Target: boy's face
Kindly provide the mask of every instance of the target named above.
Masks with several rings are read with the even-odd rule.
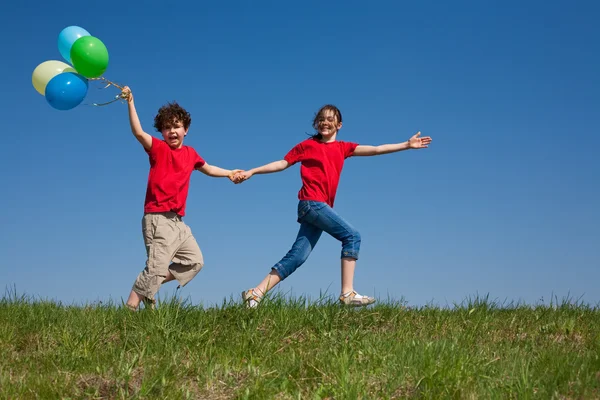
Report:
[[[336,134],[338,130],[342,128],[342,123],[338,121],[333,110],[326,110],[322,112],[318,119],[318,133],[322,135],[326,139],[330,138]]]
[[[165,141],[170,147],[174,149],[181,148],[183,144],[183,140],[186,135],[188,130],[184,128],[182,122],[175,120],[170,123],[164,126],[161,132]]]

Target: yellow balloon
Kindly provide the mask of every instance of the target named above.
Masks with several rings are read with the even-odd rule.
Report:
[[[77,72],[73,67],[63,62],[54,60],[50,60],[42,63],[37,66],[33,72],[32,77],[32,82],[34,87],[41,95],[45,95],[45,88],[49,81],[57,75],[66,72]]]

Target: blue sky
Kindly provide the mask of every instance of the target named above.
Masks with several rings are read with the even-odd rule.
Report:
[[[594,304],[600,303],[600,210],[600,163],[595,153],[600,143],[599,4],[591,1],[323,2],[179,2],[175,8],[156,2],[107,2],[87,5],[35,2],[5,4],[0,20],[4,96],[0,97],[4,136],[0,149],[1,195],[0,285],[35,297],[82,303],[125,298],[146,260],[140,225],[149,165],[146,154],[130,133],[125,104],[102,107],[83,105],[69,111],[54,111],[31,85],[32,70],[44,60],[62,60],[56,43],[60,30],[78,24],[106,43],[111,59],[104,77],[132,87],[143,126],[151,134],[153,117],[163,103],[176,100],[193,114],[187,142],[212,165],[246,169],[280,159],[311,130],[311,119],[321,104],[337,104],[345,120],[338,139],[367,144],[399,143],[418,130],[434,139],[430,149],[347,160],[336,200],[336,209],[360,231],[363,239],[354,286],[360,293],[405,300],[411,305],[452,304],[480,294],[501,301],[534,303],[567,296]],[[212,305],[257,284],[290,247],[298,230],[295,215],[300,179],[298,165],[278,174],[257,176],[239,186],[196,173],[192,175],[186,218],[205,256],[206,267],[180,294],[196,304]],[[336,296],[340,289],[339,242],[324,235],[306,264],[279,286],[282,291],[314,298],[325,291]],[[87,102],[110,99],[116,92],[91,84]],[[175,283],[163,287],[160,296],[173,294]]]

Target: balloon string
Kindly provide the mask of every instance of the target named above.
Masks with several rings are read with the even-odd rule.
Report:
[[[122,91],[122,93],[118,94],[113,100],[103,103],[92,103],[92,105],[97,106],[104,106],[115,102],[121,100],[125,100],[128,98],[128,94],[123,93],[124,89],[122,86],[115,83],[103,77],[99,77],[97,78],[88,78],[89,80],[93,80],[102,81],[106,83],[106,86],[102,89],[105,89],[112,85],[113,86],[114,86]]]
[[[98,77],[96,78],[87,78],[90,80],[100,80],[106,83],[107,83],[107,87],[112,85],[118,88],[122,91],[125,89],[121,86],[103,77]]]

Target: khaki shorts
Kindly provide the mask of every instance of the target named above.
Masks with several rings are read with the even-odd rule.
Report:
[[[204,265],[202,253],[190,229],[175,212],[167,212],[165,213],[151,213],[145,214],[142,220],[142,227],[147,255],[146,267],[138,276],[133,286],[133,291],[152,300],[158,291],[160,286],[170,271],[177,280],[181,286],[185,286],[198,274]]]

